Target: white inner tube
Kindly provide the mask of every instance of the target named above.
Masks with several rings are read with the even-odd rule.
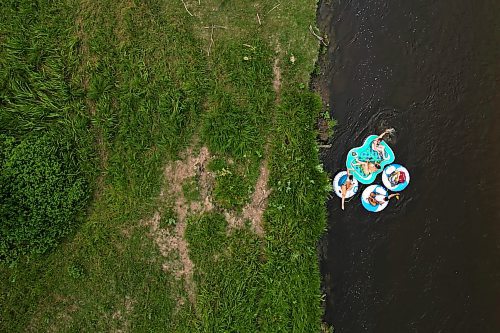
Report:
[[[372,212],[377,212],[381,211],[387,207],[388,201],[382,200],[387,197],[388,192],[383,186],[379,185],[369,185],[363,192],[361,196],[361,201],[365,209]],[[381,204],[373,205],[367,200],[373,192],[377,201],[382,202]]]
[[[382,179],[383,183],[387,189],[394,192],[398,192],[404,190],[408,185],[410,181],[410,174],[406,168],[398,164],[392,164],[387,166],[384,170],[382,174]],[[404,181],[400,182],[401,179],[404,179]]]
[[[341,198],[342,196],[342,190],[341,188],[343,184],[347,181],[347,171],[342,171],[338,173],[337,173],[333,180],[333,188],[336,195]],[[358,190],[358,181],[353,177],[352,181],[351,179],[352,184],[351,188],[346,192],[345,198],[350,198],[356,194]]]

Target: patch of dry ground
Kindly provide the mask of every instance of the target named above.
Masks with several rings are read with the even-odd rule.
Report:
[[[130,296],[126,296],[123,304],[119,304],[119,308],[112,315],[112,319],[118,323],[118,327],[110,332],[117,333],[122,333],[130,331],[130,320],[128,319],[132,313],[136,302]]]
[[[206,166],[210,159],[210,155],[207,147],[202,147],[198,155],[195,156],[191,147],[183,155],[183,159],[167,165],[164,170],[165,183],[165,187],[160,194],[160,200],[163,201],[167,197],[174,200],[174,207],[177,218],[177,222],[173,230],[165,229],[160,226],[162,212],[160,208],[150,220],[145,223],[150,229],[150,235],[155,241],[160,251],[161,255],[168,259],[162,266],[164,270],[173,274],[176,278],[184,280],[184,284],[188,297],[192,304],[195,304],[195,287],[193,279],[193,271],[194,265],[189,256],[189,250],[185,235],[188,214],[198,214],[211,211],[213,207],[212,201],[209,195],[209,188],[213,175],[206,170]],[[184,181],[197,175],[200,181],[200,187],[201,197],[204,198],[203,202],[194,202],[188,203],[184,195],[182,186]],[[178,260],[172,260],[172,252],[178,255]]]
[[[281,79],[281,71],[279,66],[281,49],[279,43],[276,43],[276,55],[277,55],[274,61],[273,68],[274,79],[273,80],[273,87],[276,93],[276,104],[279,104],[280,102]]]
[[[224,211],[224,215],[228,223],[229,228],[228,233],[231,229],[238,228],[243,228],[245,219],[251,221],[251,228],[258,236],[262,237],[264,236],[263,217],[264,212],[267,206],[267,200],[270,193],[271,192],[267,185],[269,176],[269,171],[267,165],[267,160],[263,160],[261,163],[259,176],[257,180],[255,188],[250,201],[243,209],[241,215],[228,211]]]
[[[193,279],[194,265],[189,256],[189,250],[185,235],[189,215],[195,215],[213,211],[215,208],[211,194],[216,176],[206,168],[211,158],[208,148],[202,147],[199,153],[195,154],[192,148],[188,148],[182,155],[182,159],[168,164],[164,170],[165,185],[160,194],[159,201],[173,200],[175,212],[177,216],[175,228],[162,228],[161,223],[163,211],[161,207],[153,214],[152,218],[143,223],[150,228],[149,235],[155,242],[161,254],[165,259],[162,265],[163,270],[171,274],[178,279],[182,279],[190,302],[195,305],[196,288]],[[260,236],[264,236],[264,229],[262,220],[270,191],[267,186],[269,174],[266,159],[261,163],[259,176],[251,200],[243,209],[241,214],[221,210],[228,222],[228,232],[234,228],[243,228],[245,220],[249,220],[253,231]],[[183,182],[196,176],[200,192],[200,200],[188,202],[184,196]],[[185,301],[179,296],[178,303]]]

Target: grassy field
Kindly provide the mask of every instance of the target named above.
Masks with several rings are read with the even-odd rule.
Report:
[[[316,2],[308,0],[278,2],[205,0],[163,1],[104,0],[6,1],[0,8],[0,92],[0,133],[4,135],[2,147],[14,147],[0,155],[12,171],[4,179],[18,179],[13,160],[35,141],[47,137],[54,153],[53,162],[43,149],[32,154],[45,166],[59,165],[61,177],[49,184],[61,183],[59,197],[76,192],[63,206],[69,206],[62,232],[48,235],[61,244],[31,248],[0,264],[0,331],[119,332],[317,332],[321,330],[321,293],[316,244],[326,225],[325,199],[330,187],[318,159],[315,124],[322,108],[319,97],[307,89],[319,47],[308,26],[314,26]],[[55,196],[42,188],[33,196]],[[61,201],[49,201],[56,211]],[[6,253],[24,242],[13,243]],[[26,170],[35,167],[25,160]],[[43,174],[36,179],[45,185]]]

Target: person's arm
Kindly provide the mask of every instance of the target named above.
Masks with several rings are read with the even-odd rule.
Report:
[[[387,129],[377,137],[379,138],[377,139],[382,139],[384,136],[393,131],[395,130],[393,129]]]
[[[376,138],[381,139],[388,133],[388,130],[385,130],[384,132],[380,134],[380,135]]]

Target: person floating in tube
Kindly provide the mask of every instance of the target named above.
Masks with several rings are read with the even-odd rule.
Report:
[[[372,141],[371,148],[378,153],[383,159],[387,159],[388,157],[386,156],[385,147],[380,143],[383,141],[383,137],[388,134],[392,134],[396,131],[392,128],[388,129],[385,130],[385,131]]]
[[[344,209],[345,198],[347,193],[353,186],[353,175],[350,174],[350,169],[347,169],[347,177],[345,181],[341,186],[341,207],[343,211]]]
[[[368,203],[373,206],[381,205],[390,200],[391,198],[396,197],[397,200],[399,200],[400,194],[396,193],[388,195],[384,195],[376,192],[372,192],[367,198]]]
[[[364,174],[368,176],[369,175],[372,173],[379,171],[381,169],[381,165],[379,163],[375,162],[375,163],[367,161],[360,161],[357,157],[356,160],[357,163],[351,165],[356,166],[360,165],[362,169]]]
[[[406,173],[402,171],[397,170],[395,171],[389,175],[388,179],[390,183],[392,186],[396,186],[402,183],[405,183],[406,181]]]

